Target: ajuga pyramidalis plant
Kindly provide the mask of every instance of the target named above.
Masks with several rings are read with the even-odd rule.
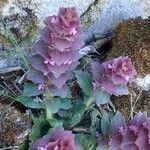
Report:
[[[118,111],[112,120],[111,125],[111,131],[110,140],[105,142],[104,141],[100,142],[99,146],[98,146],[97,150],[103,150],[103,147],[108,147],[108,150],[149,150],[150,148],[150,122],[146,112],[142,113],[143,112],[140,112],[126,125],[124,117],[121,115]]]
[[[69,89],[66,83],[68,79],[72,77],[69,72],[71,70],[75,69],[79,63],[79,59],[81,58],[81,53],[80,55],[79,50],[84,44],[83,39],[82,41],[81,36],[83,33],[81,25],[80,19],[77,15],[77,10],[73,7],[69,8],[65,8],[61,7],[59,11],[57,16],[51,16],[46,18],[45,21],[45,26],[44,28],[40,30],[41,38],[35,43],[34,48],[36,49],[37,53],[36,55],[32,56],[30,60],[32,68],[30,70],[28,74],[27,79],[28,79],[34,82],[38,85],[38,89],[43,91],[46,89],[50,92],[55,96],[67,97],[69,94]]]
[[[127,83],[131,82],[134,78],[136,74],[137,74],[134,66],[132,63],[131,59],[126,56],[127,57],[120,56],[120,57],[112,59],[112,60],[105,62],[104,62],[101,64],[97,62],[93,62],[92,66],[92,70],[94,82],[94,85],[95,89],[99,88],[105,91],[110,94],[116,95],[116,96],[120,95],[124,95],[128,94]]]

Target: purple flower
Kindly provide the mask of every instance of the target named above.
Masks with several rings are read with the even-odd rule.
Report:
[[[66,27],[75,28],[80,25],[80,21],[78,17],[76,12],[76,8],[75,7],[69,8],[65,8],[61,7],[59,11],[58,18],[60,20],[61,24],[62,25]]]
[[[126,84],[133,79],[136,74],[136,71],[133,65],[132,64],[131,59],[127,57],[123,57],[121,56],[117,58],[112,59],[114,60],[108,61],[103,63],[103,65],[105,69],[106,74],[110,77],[111,77],[112,82],[115,84]]]
[[[77,145],[76,145],[74,140],[75,136],[73,135],[71,131],[67,131],[62,128],[59,128],[55,129],[52,133],[52,134],[44,136],[45,137],[38,139],[32,146],[31,144],[30,150],[79,150]]]
[[[124,57],[120,56],[120,57],[112,59],[112,60],[105,62],[101,64],[97,63],[94,62],[92,65],[93,72],[94,84],[96,88],[99,87],[103,90],[111,94],[118,95],[123,95],[128,94],[128,90],[126,85],[133,80],[136,74],[137,74],[135,68],[132,63],[130,58],[126,57]]]
[[[38,53],[31,57],[30,61],[31,63],[31,69],[29,73],[28,74],[27,79],[31,80],[37,84],[39,84],[38,87],[39,90],[44,88],[50,92],[55,96],[67,97],[70,96],[70,92],[66,82],[73,77],[70,75],[69,71],[74,70],[79,63],[80,62],[78,60],[82,57],[78,50],[84,45],[84,41],[80,38],[83,33],[81,25],[80,19],[77,15],[77,10],[73,7],[69,8],[65,8],[61,7],[57,16],[51,16],[46,18],[45,22],[46,26],[42,29],[40,30],[41,36],[40,40],[35,43],[34,48],[38,51],[36,52]]]
[[[150,122],[145,111],[143,114],[142,112],[140,112],[132,119],[128,125],[126,125],[124,124],[124,119],[116,117],[116,116],[113,118],[118,118],[113,120],[117,120],[122,120],[123,122],[118,121],[118,123],[115,123],[115,126],[113,121],[112,120],[112,125],[114,127],[110,129],[114,129],[115,127],[115,130],[112,130],[112,133],[110,137],[111,137],[108,143],[106,144],[109,148],[109,150],[120,150],[118,149],[125,150],[131,150],[129,149],[136,150],[149,150],[150,146]],[[100,150],[102,144],[100,141],[100,144],[97,149],[98,150]],[[122,116],[121,116],[119,117],[124,117]]]

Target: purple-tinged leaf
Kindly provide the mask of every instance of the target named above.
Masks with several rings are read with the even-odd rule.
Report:
[[[36,49],[38,53],[45,58],[49,57],[49,49],[42,39],[41,39],[35,43],[34,45],[35,51]]]
[[[103,74],[104,73],[104,69],[103,65],[97,62],[93,62],[91,66],[92,68],[92,73],[94,81],[100,82]]]
[[[133,119],[134,120],[130,120],[132,121],[128,124],[131,125],[137,125],[139,126],[143,125],[144,122],[147,122],[148,119],[147,112],[143,112],[142,114],[141,110]]]
[[[56,64],[57,65],[59,66],[63,64],[68,64],[72,62],[78,61],[81,57],[82,56],[78,53],[77,49],[76,51],[74,50],[75,51],[62,52],[54,50],[52,51],[51,51],[50,55],[52,59]]]
[[[26,78],[29,80],[30,80],[35,83],[46,83],[48,80],[43,74],[42,72],[35,69],[31,68],[28,73]]]
[[[117,96],[122,95],[128,95],[129,94],[128,87],[125,85],[120,85],[120,84],[116,86],[114,90],[114,93],[113,94]]]
[[[53,36],[52,38],[54,39],[52,39],[54,44],[56,45],[56,49],[60,51],[65,51],[70,50],[71,46],[72,46],[72,42],[66,39],[61,38],[59,37]]]
[[[44,40],[45,44],[52,44],[51,33],[50,29],[48,27],[44,27],[44,28],[40,30],[41,38]]]
[[[53,65],[48,65],[48,69],[52,74],[53,72],[53,75],[57,78],[62,74],[69,70],[74,70],[72,69],[76,68],[76,66],[80,63],[78,62],[74,62],[70,64],[68,65],[69,64],[65,64],[67,65],[63,64],[61,66]]]
[[[140,150],[149,150],[150,146],[149,148],[150,145],[150,143],[149,145],[147,138],[148,140],[148,130],[146,130],[142,129],[144,130],[140,130],[137,138],[135,142],[135,146],[136,144],[137,146]]]
[[[62,74],[57,78],[53,76],[55,75],[51,74],[50,74],[47,76],[50,81],[59,89],[63,88],[62,87],[66,82],[69,78],[69,76],[68,75],[64,73],[65,74]]]
[[[113,133],[118,132],[119,128],[124,128],[126,125],[125,119],[123,115],[122,115],[118,110],[113,118],[112,117],[111,124],[111,132]]]
[[[66,84],[64,85],[63,86],[61,89],[59,89],[55,86],[54,85],[50,85],[47,87],[49,92],[50,92],[55,96],[59,96],[63,98],[67,97],[70,98],[71,97],[71,93],[69,88]]]
[[[95,97],[97,106],[100,106],[102,104],[106,104],[110,102],[110,95],[104,91],[97,89],[95,93]]]
[[[48,70],[48,69],[45,63],[43,62],[45,61],[43,57],[37,54],[37,55],[32,56],[30,61],[32,66],[33,67],[38,70],[42,71],[43,72],[47,72]]]

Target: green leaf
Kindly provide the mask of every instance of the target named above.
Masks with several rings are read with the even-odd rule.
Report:
[[[96,103],[98,106],[102,104],[105,104],[110,102],[110,95],[104,91],[100,90],[97,90],[96,93],[95,100],[96,98]]]
[[[75,135],[75,140],[78,145],[82,145],[80,146],[84,149],[82,150],[96,150],[97,142],[97,140],[95,136],[81,133]]]
[[[90,115],[91,116],[91,120],[90,131],[94,134],[96,135],[96,132],[100,130],[100,119],[97,117],[100,115],[98,110],[95,108],[94,108]]]
[[[110,133],[110,120],[107,113],[104,113],[104,114],[101,120],[101,130],[104,136],[105,137],[109,137]]]
[[[63,127],[63,120],[58,119],[54,118],[53,118],[49,120],[48,120],[52,128],[59,128]]]
[[[33,100],[31,97],[27,97],[22,95],[18,95],[20,96],[17,96],[16,100],[23,104],[25,106],[30,108],[43,109],[44,107],[43,103],[39,103],[34,101]]]
[[[50,112],[51,111],[53,113],[57,113],[59,109],[63,109],[67,110],[71,108],[72,106],[72,105],[69,99],[55,98],[54,98],[50,100],[47,100],[45,104],[47,104],[45,106],[47,110],[48,108]]]
[[[106,143],[103,142],[99,143],[99,146],[95,149],[98,150],[110,150],[109,145]]]
[[[90,58],[86,56],[82,57],[80,60],[80,65],[79,63],[78,68],[82,69],[86,67],[90,61]]]
[[[79,100],[75,100],[79,102],[74,103],[74,104],[71,110],[65,115],[65,120],[64,118],[65,123],[64,121],[65,124],[64,124],[66,128],[69,128],[80,122],[82,117],[83,117],[83,115],[86,109],[86,107],[82,101],[83,100],[77,99]]]
[[[93,102],[95,102],[95,98],[94,97],[90,97],[85,95],[83,96],[84,102],[85,106],[86,104],[87,109],[90,107]]]
[[[63,109],[67,110],[71,108],[72,106],[71,101],[68,99],[55,98],[54,101],[57,99],[59,99],[60,103],[60,108]]]
[[[29,139],[28,138],[19,146],[18,150],[27,150],[29,147]]]
[[[41,137],[47,133],[50,127],[48,125],[46,121],[44,116],[40,116],[39,118],[33,117],[33,120],[34,124],[32,128],[31,134],[30,134],[29,138],[31,142],[35,142],[37,139]]]
[[[77,79],[77,83],[78,83],[80,87],[86,95],[91,96],[93,93],[92,78],[91,74],[88,73],[88,72],[76,70],[75,72],[74,70],[75,74],[75,75]]]
[[[37,86],[35,84],[29,83],[25,85],[23,91],[23,95],[26,96],[30,97],[31,96],[35,96],[39,95],[43,93],[43,90],[38,90]]]

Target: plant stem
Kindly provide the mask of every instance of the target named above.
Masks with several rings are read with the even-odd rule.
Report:
[[[132,93],[130,93],[131,99],[131,119],[133,119],[133,115],[136,104],[140,97],[142,92],[142,89],[141,89],[137,97],[134,102],[134,105],[133,102],[133,98]]]

